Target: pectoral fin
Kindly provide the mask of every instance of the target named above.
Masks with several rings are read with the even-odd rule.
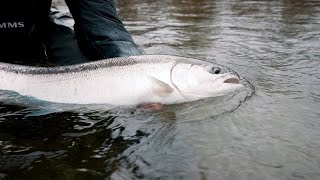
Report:
[[[149,77],[152,83],[152,92],[156,95],[162,97],[166,96],[173,92],[175,90],[172,88],[167,84],[162,81],[160,81],[160,80],[150,76],[151,77]]]

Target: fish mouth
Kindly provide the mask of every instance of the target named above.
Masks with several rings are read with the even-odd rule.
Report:
[[[232,77],[227,79],[222,83],[229,83],[234,84],[238,84],[240,80],[238,80],[240,79],[236,77]]]

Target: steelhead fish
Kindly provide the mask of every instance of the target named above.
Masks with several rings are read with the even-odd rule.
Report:
[[[13,91],[25,96],[29,96],[41,100],[59,103],[86,104],[132,105],[136,105],[146,103],[153,103],[172,104],[197,100],[209,97],[222,96],[235,91],[244,86],[239,81],[238,75],[232,71],[222,66],[209,62],[189,58],[166,55],[143,55],[137,56],[113,58],[81,64],[75,65],[55,67],[34,67],[10,64],[4,63],[0,63],[0,90],[6,90]]]

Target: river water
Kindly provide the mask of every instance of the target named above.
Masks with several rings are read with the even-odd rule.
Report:
[[[246,88],[238,93],[226,97],[214,98],[182,105],[169,105],[158,111],[150,111],[140,107],[109,109],[103,106],[73,106],[36,102],[29,104],[25,98],[13,93],[0,92],[0,179],[213,179],[217,180],[234,179],[266,180],[273,179],[320,179],[320,0],[161,0],[118,0],[117,5],[120,16],[136,42],[146,54],[166,54],[190,57],[215,62],[233,69],[241,76]]]

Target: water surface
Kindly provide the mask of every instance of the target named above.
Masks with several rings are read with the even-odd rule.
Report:
[[[136,42],[147,54],[167,54],[191,57],[219,63],[232,69],[242,76],[246,87],[243,91],[229,96],[209,99],[188,104],[165,106],[161,111],[149,111],[139,107],[110,109],[104,106],[73,106],[36,102],[29,103],[25,98],[13,93],[0,92],[0,178],[15,179],[175,179],[306,179],[320,179],[320,14],[320,1],[316,0],[258,0],[166,0],[158,1],[118,0],[117,5],[120,16]]]

